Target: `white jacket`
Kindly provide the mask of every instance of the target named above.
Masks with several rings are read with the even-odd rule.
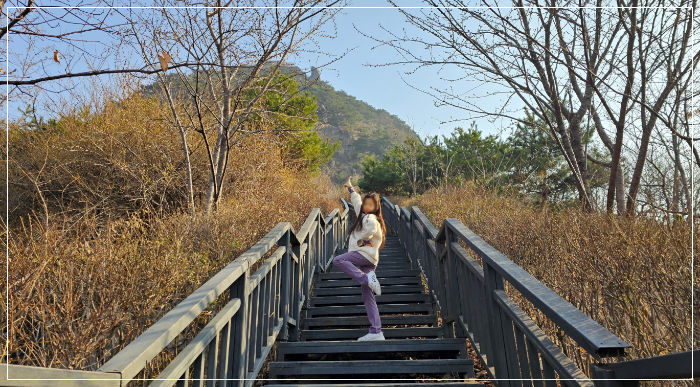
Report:
[[[365,215],[362,224],[362,228],[353,232],[349,237],[349,242],[348,251],[356,251],[360,253],[369,261],[374,265],[378,265],[379,255],[379,247],[383,240],[382,230],[377,218],[374,214]],[[362,206],[362,197],[356,192],[352,192],[350,198],[357,217],[360,217]],[[371,240],[372,246],[358,246],[358,240]]]

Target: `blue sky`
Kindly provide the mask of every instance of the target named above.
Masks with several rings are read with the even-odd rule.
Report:
[[[382,108],[404,120],[422,136],[448,134],[457,126],[468,127],[471,121],[467,112],[458,108],[445,106],[435,107],[433,97],[418,90],[428,90],[432,87],[444,88],[453,87],[463,92],[468,87],[465,82],[447,82],[441,79],[461,77],[460,71],[452,67],[443,68],[438,75],[438,67],[423,68],[412,74],[405,73],[414,69],[416,65],[397,65],[377,67],[367,66],[384,64],[402,60],[395,50],[385,46],[377,47],[378,43],[360,33],[380,38],[390,37],[386,30],[399,34],[405,29],[410,34],[417,32],[396,9],[391,8],[389,2],[377,1],[356,1],[351,2],[353,7],[388,7],[386,8],[347,8],[335,18],[338,37],[321,44],[329,53],[339,55],[348,50],[353,49],[346,56],[321,71],[321,78],[335,87],[368,103],[377,108]],[[295,62],[303,67],[325,63],[329,59],[316,55],[306,55]],[[507,125],[507,123],[492,123],[484,118],[476,120],[480,130],[490,134],[498,134],[497,125]],[[400,6],[421,6],[421,1],[402,1]],[[499,101],[486,99],[482,102],[497,104]]]
[[[411,74],[405,73],[414,70],[415,65],[374,66],[397,61],[401,59],[393,48],[383,46],[377,47],[379,43],[361,34],[382,38],[390,37],[387,30],[400,35],[405,28],[409,35],[418,33],[394,7],[382,0],[356,0],[351,2],[351,8],[346,8],[336,16],[334,22],[325,27],[326,32],[337,31],[335,38],[319,38],[317,49],[330,55],[303,53],[290,60],[303,68],[327,64],[333,57],[348,52],[345,56],[321,70],[321,78],[335,87],[378,108],[382,108],[404,120],[422,137],[428,135],[447,135],[457,126],[468,127],[472,121],[466,111],[453,107],[435,107],[433,97],[420,91],[435,87],[439,89],[452,88],[457,92],[466,91],[470,86],[467,81],[447,82],[444,78],[453,79],[462,76],[459,69],[448,67],[440,69],[436,66],[423,68]],[[69,71],[65,64],[57,65],[51,59],[54,48],[64,52],[66,48],[44,41],[41,56],[41,68],[48,68],[48,74],[65,71]],[[497,134],[500,126],[508,126],[507,122],[490,123],[486,118],[476,119],[479,128],[486,133]],[[10,116],[17,114],[17,108],[26,106],[16,100],[10,102]],[[78,57],[72,71],[86,71],[83,60]],[[421,2],[416,0],[401,1],[401,7],[422,6]],[[480,103],[497,106],[500,101],[492,99],[482,99]],[[9,49],[22,54],[23,48],[20,41]],[[87,51],[98,49],[99,44],[85,43]],[[58,23],[55,28],[71,30],[70,22],[63,26]],[[13,68],[13,58],[11,53],[9,70]],[[105,67],[114,68],[120,66],[116,63]],[[57,96],[47,93],[51,99]],[[420,12],[416,8],[411,12]]]

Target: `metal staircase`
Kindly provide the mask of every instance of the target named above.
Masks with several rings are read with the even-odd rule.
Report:
[[[382,295],[376,297],[386,341],[360,342],[355,340],[368,332],[369,323],[360,293],[360,286],[332,265],[327,272],[316,274],[309,306],[301,320],[300,342],[278,342],[275,362],[270,364],[269,379],[276,379],[269,386],[303,386],[312,384],[280,384],[285,382],[296,383],[304,379],[326,379],[323,383],[313,386],[347,385],[347,379],[370,379],[356,381],[352,386],[400,386],[416,384],[417,379],[437,379],[434,383],[422,383],[422,385],[477,386],[484,384],[463,380],[474,377],[474,361],[467,356],[466,339],[442,339],[443,328],[439,326],[436,305],[424,286],[420,271],[412,268],[405,251],[395,236],[388,236],[384,247],[380,252],[380,260],[376,273],[382,285]],[[328,379],[335,379],[340,384],[332,384]],[[347,250],[338,250],[335,254],[342,254]]]

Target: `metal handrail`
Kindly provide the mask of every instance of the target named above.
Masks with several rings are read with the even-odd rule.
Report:
[[[257,375],[276,340],[299,341],[299,323],[302,309],[309,306],[310,285],[315,272],[324,270],[336,249],[343,248],[347,238],[349,205],[343,200],[343,211],[336,209],[324,218],[319,208],[313,209],[297,233],[289,222],[278,223],[267,235],[206,282],[130,343],[96,371],[57,370],[15,365],[7,366],[13,385],[37,386],[44,385],[41,375],[48,375],[53,379],[66,379],[79,375],[81,380],[51,380],[52,385],[109,386],[124,386],[132,380],[196,319],[217,298],[227,293],[229,301],[192,340],[179,353],[157,377],[151,386],[183,385],[192,377],[194,386],[202,386],[207,379],[230,379],[227,386],[250,386]],[[250,269],[269,252],[273,252],[254,273]]]
[[[584,349],[597,358],[623,355],[629,345],[580,311],[473,233],[457,219],[446,219],[439,231],[417,207],[407,208],[394,205],[384,197],[382,201],[384,218],[407,250],[411,263],[422,272],[429,290],[441,314],[445,337],[463,337],[469,340],[491,377],[501,386],[519,385],[518,379],[546,379],[558,377],[568,386],[593,386],[591,382],[509,297],[504,291],[505,282],[509,283],[546,316]],[[483,264],[479,263],[459,244],[460,240],[481,257]]]

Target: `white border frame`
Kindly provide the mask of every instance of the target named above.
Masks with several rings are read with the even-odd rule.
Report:
[[[463,8],[476,9],[489,9],[493,8],[504,9],[538,9],[551,7],[461,7],[437,7],[415,6],[397,7],[389,6],[308,7],[176,7],[86,7],[65,7],[36,6],[37,9],[51,8],[94,9],[208,9],[212,8],[269,9],[321,8],[337,9],[394,9],[398,8],[415,9],[459,9]],[[694,236],[694,193],[693,189],[694,163],[691,162],[691,177],[690,181],[691,191],[690,215],[691,231],[691,336],[691,375],[694,374],[694,335]],[[6,166],[6,198],[9,198],[9,59],[9,41],[10,31],[8,27],[6,35],[6,67],[5,71],[6,85],[6,151],[7,155]],[[454,379],[454,381],[464,380],[485,382],[494,380],[525,381],[537,380],[542,381],[564,381],[568,380],[577,381],[581,380],[592,381],[635,381],[639,380],[664,381],[693,381],[692,375],[691,378],[681,379],[527,379]],[[6,315],[6,326],[9,330],[9,202],[6,202],[6,304],[8,308]],[[695,51],[694,10],[690,7],[635,7],[639,9],[653,8],[658,9],[691,9],[691,62]],[[694,66],[691,66],[691,112],[695,107],[695,99]],[[629,8],[633,7],[582,7],[568,6],[566,7],[555,7],[565,9],[606,9]],[[69,380],[86,380],[84,379],[9,379],[9,367],[6,367],[7,373],[7,380],[56,380],[60,381]],[[333,379],[334,380],[370,381],[387,380],[409,380],[407,379]],[[23,8],[23,7],[6,7],[6,26],[9,26],[9,10]],[[271,380],[269,379],[249,379],[200,379],[203,380]],[[692,133],[695,134],[695,122],[698,118],[691,117],[691,123]],[[324,381],[332,379],[292,379],[302,381]],[[114,381],[113,380],[130,381],[135,379],[89,379],[96,380]],[[9,365],[9,353],[6,349],[6,361]],[[4,348],[9,346],[9,334]],[[181,379],[158,379],[177,381]],[[409,379],[412,380],[434,380],[432,379]],[[157,379],[138,379],[151,381]]]

